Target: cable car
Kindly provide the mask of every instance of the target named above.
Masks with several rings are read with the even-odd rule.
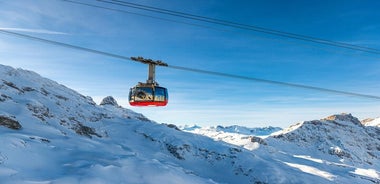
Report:
[[[168,93],[166,88],[155,85],[151,85],[142,83],[139,83],[139,84],[132,88],[131,89],[129,95],[129,102],[131,106],[166,106],[168,102]]]
[[[165,63],[160,62],[162,61],[153,61],[149,59],[145,59],[141,57],[131,57],[132,60],[141,62],[145,64],[148,64],[148,79],[146,83],[139,82],[138,84],[130,89],[129,96],[129,102],[131,106],[166,106],[168,102],[168,91],[166,88],[159,86],[157,82],[155,80],[155,66],[158,65],[165,66],[169,66]]]

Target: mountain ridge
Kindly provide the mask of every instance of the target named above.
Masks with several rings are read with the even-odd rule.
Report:
[[[337,156],[353,165],[360,165],[364,163],[372,164],[376,163],[376,167],[379,166],[378,159],[380,156],[380,130],[376,127],[369,127],[363,126],[359,120],[350,114],[340,114],[338,115],[333,115],[319,120],[307,121],[301,122],[295,130],[291,128],[271,137],[273,138],[295,143],[303,147],[314,147],[321,152]]]

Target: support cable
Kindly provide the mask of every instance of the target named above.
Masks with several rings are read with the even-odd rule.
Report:
[[[192,23],[184,21],[177,20],[165,18],[157,16],[155,16],[139,13],[124,10],[120,9],[112,8],[109,7],[92,4],[80,2],[75,0],[57,0],[67,2],[74,4],[87,6],[89,7],[101,9],[111,11],[128,14],[133,15],[160,20],[162,21],[171,22],[187,25],[204,28],[207,29],[220,31],[227,32],[232,32],[232,30],[223,29],[204,25]],[[267,38],[263,37],[255,36],[255,39],[258,39],[266,41],[275,41],[290,44],[297,44],[301,46],[309,48],[317,46],[318,45],[309,45],[311,44],[306,45],[307,43],[308,42],[303,43],[295,42],[291,40],[287,39],[271,38]],[[329,49],[328,49],[318,48],[323,50],[340,54],[348,54],[337,51],[333,51]],[[253,34],[250,35],[253,36]]]
[[[279,36],[294,39],[316,43],[348,49],[365,52],[375,54],[380,54],[380,50],[375,48],[366,47],[342,42],[338,42],[325,39],[318,38],[304,35],[291,33],[257,26],[244,24],[225,20],[212,18],[191,14],[175,11],[149,6],[118,0],[96,0],[105,3],[127,7],[158,13],[189,19],[199,21],[221,25],[231,27],[258,32]]]

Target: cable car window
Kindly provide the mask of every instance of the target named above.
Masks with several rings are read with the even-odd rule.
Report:
[[[134,97],[134,101],[153,101],[153,92],[152,88],[146,87],[140,87],[136,88],[133,92],[132,96]]]
[[[166,90],[165,88],[157,87],[155,89],[155,97],[154,101],[165,101],[166,99],[166,94],[167,96]]]

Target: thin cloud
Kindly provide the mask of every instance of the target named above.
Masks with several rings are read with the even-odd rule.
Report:
[[[13,31],[27,32],[32,33],[48,34],[61,35],[67,35],[67,33],[61,32],[53,31],[42,29],[34,29],[18,28],[1,28],[0,26],[0,30]]]

